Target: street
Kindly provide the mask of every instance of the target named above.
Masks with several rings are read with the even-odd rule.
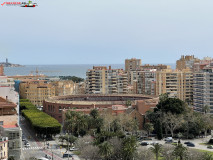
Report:
[[[66,150],[64,148],[62,149],[58,146],[54,140],[52,141],[48,141],[49,145],[49,147],[48,149],[46,144],[45,149],[44,148],[44,141],[37,138],[27,122],[26,122],[25,118],[20,116],[20,125],[22,129],[22,132],[25,138],[29,143],[30,146],[25,148],[24,141],[22,141],[22,159],[25,160],[29,160],[30,157],[41,158],[41,157],[45,157],[45,155],[47,155],[51,157],[53,156],[53,159],[56,160],[62,160],[63,152],[64,154]],[[74,155],[74,160],[80,160],[80,158],[78,156]],[[70,154],[73,154],[71,151]]]

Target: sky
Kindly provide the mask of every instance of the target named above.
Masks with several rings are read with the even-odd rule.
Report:
[[[15,6],[0,6],[0,61],[4,61],[7,56],[10,62],[24,65],[31,64],[123,64],[126,58],[137,58],[142,59],[142,63],[158,63],[173,63],[183,55],[194,55],[199,58],[207,56],[213,57],[213,17],[213,0],[62,0],[58,1],[54,0],[32,0],[39,5],[34,8],[27,8]],[[13,1],[18,2],[24,2],[21,0],[0,0],[0,3]]]

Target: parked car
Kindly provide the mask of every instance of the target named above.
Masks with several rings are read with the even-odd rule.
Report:
[[[191,142],[190,142],[186,145],[189,147],[195,147],[195,144]]]
[[[164,139],[166,140],[164,141],[169,141],[174,139],[172,137],[168,137]]]
[[[188,141],[183,143],[186,144],[186,145],[190,143],[192,143]]]
[[[147,142],[141,142],[141,144],[139,145],[146,146],[150,144]]]
[[[213,149],[213,145],[208,145],[210,146],[206,146],[208,147],[206,148]]]
[[[168,140],[164,142],[167,144],[173,143],[173,142],[172,138],[171,140]]]
[[[70,151],[77,151],[78,149],[79,148],[72,147],[71,146]]]
[[[72,157],[72,154],[65,154],[67,153],[63,154],[63,158]]]
[[[25,145],[26,148],[29,148],[30,146],[29,142],[28,144],[27,142]]]

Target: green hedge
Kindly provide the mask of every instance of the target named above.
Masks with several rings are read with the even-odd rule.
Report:
[[[37,134],[44,135],[54,135],[60,133],[61,129],[61,125],[57,120],[45,113],[39,110],[30,102],[24,101],[20,101],[20,107],[22,111],[22,115],[27,119],[32,126]]]

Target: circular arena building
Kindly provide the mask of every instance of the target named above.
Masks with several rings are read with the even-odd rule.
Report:
[[[136,110],[142,115],[144,115],[147,110],[156,106],[158,102],[158,97],[154,96],[145,95],[133,94],[135,95],[125,94],[106,95],[90,94],[84,94],[82,95],[76,95],[62,96],[52,97],[45,100],[44,99],[43,106],[43,111],[56,119],[61,123],[62,123],[63,119],[62,117],[63,111],[70,110],[81,111],[85,113],[89,113],[91,109],[106,110],[111,110],[113,114],[124,113],[130,107],[126,105],[128,105],[131,101],[131,108],[135,109]]]

